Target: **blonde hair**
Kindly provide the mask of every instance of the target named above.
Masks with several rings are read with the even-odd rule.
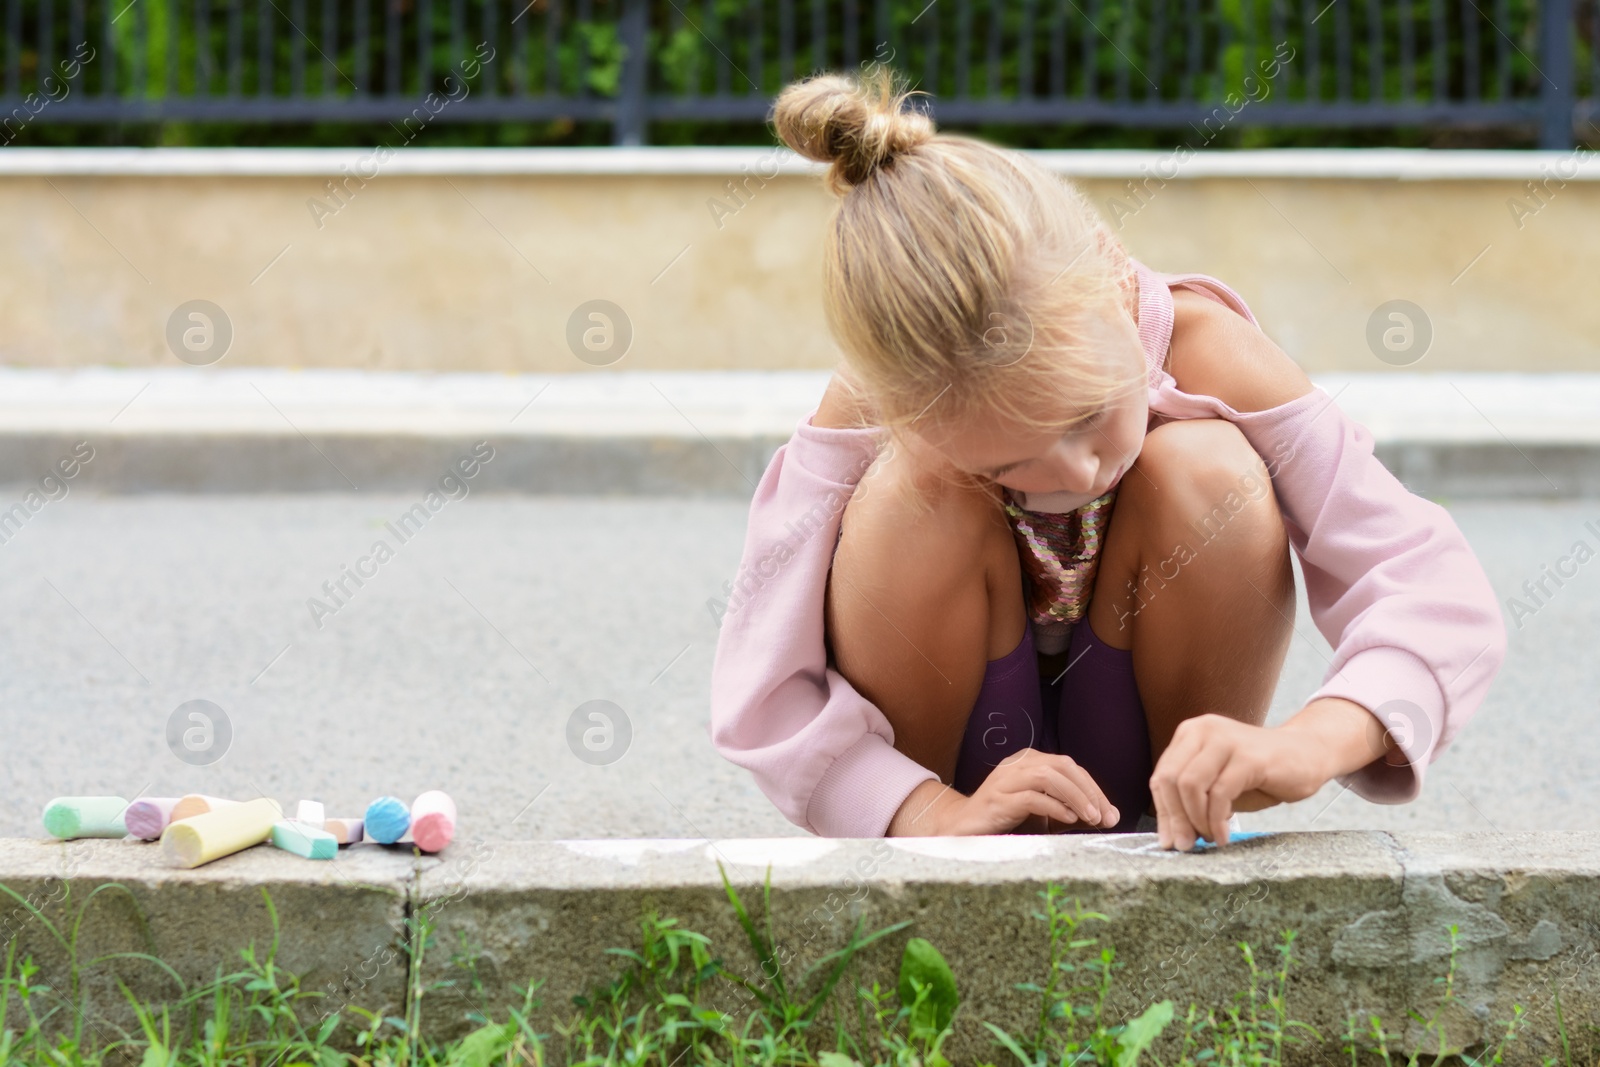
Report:
[[[1031,430],[1060,430],[1082,419],[1133,383],[1108,374],[1086,337],[1085,324],[1118,304],[1135,311],[1132,261],[1080,190],[1025,156],[973,138],[936,132],[930,117],[905,106],[911,95],[880,65],[861,75],[822,74],[789,85],[774,102],[773,121],[781,141],[803,157],[830,164],[825,184],[840,199],[826,238],[824,287],[828,322],[845,355],[844,379],[865,394],[881,425],[897,437],[924,415],[943,423],[998,413]],[[1047,424],[1029,410],[1040,397],[1057,400]]]

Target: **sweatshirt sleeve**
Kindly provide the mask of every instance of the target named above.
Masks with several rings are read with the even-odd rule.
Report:
[[[1381,758],[1336,780],[1357,794],[1376,803],[1405,803],[1419,796],[1427,765],[1446,749],[1479,707],[1504,658],[1508,638],[1496,596],[1464,535],[1444,507],[1410,493],[1374,455],[1371,432],[1348,416],[1319,385],[1309,393],[1272,409],[1241,414],[1214,397],[1203,398],[1219,415],[1235,422],[1266,463],[1292,543],[1301,557],[1311,619],[1335,649],[1326,678],[1306,702],[1324,697],[1343,697],[1367,708],[1389,729],[1405,759],[1392,764]]]
[[[813,427],[809,414],[772,458],[753,496],[742,558],[722,612],[711,685],[711,732],[714,745],[726,759],[750,771],[763,792],[791,822],[817,835],[833,837],[882,837],[900,805],[918,784],[938,776],[893,748],[893,730],[883,713],[828,664],[824,636],[824,595],[845,505],[878,452],[879,431]]]

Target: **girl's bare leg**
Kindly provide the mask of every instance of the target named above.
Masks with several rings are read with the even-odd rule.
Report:
[[[830,574],[825,606],[825,627],[836,668],[890,720],[898,749],[951,783],[968,717],[976,702],[989,660],[1002,658],[1018,646],[1026,624],[1020,563],[1009,523],[990,492],[952,486],[915,472],[908,457],[888,452],[859,484],[842,515],[842,534]],[[926,492],[930,510],[920,512],[906,498],[913,478]]]
[[[1138,460],[1121,480],[1088,617],[1096,635],[1113,648],[1132,649],[1135,675],[1148,722],[1152,760],[1158,762],[1181,720],[1205,713],[1217,713],[1259,726],[1264,723],[1293,632],[1295,596],[1289,541],[1263,461],[1235,425],[1217,418],[1167,422],[1148,433]]]

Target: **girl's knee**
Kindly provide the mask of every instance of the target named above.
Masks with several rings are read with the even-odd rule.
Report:
[[[1224,541],[1240,549],[1279,552],[1286,547],[1285,531],[1265,463],[1235,424],[1219,419],[1194,419],[1165,423],[1149,433],[1136,465],[1144,476],[1124,475],[1123,483],[1136,494],[1138,509],[1157,525],[1186,532],[1191,544]]]

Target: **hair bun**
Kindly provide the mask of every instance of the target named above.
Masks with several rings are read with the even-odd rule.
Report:
[[[818,75],[789,85],[774,103],[773,120],[779,138],[796,153],[813,160],[833,164],[828,175],[828,185],[838,194],[864,181],[898,153],[908,151],[932,139],[935,124],[924,113],[904,108],[904,101],[912,94],[897,87],[893,74],[877,64],[867,74],[857,77],[835,74]]]

